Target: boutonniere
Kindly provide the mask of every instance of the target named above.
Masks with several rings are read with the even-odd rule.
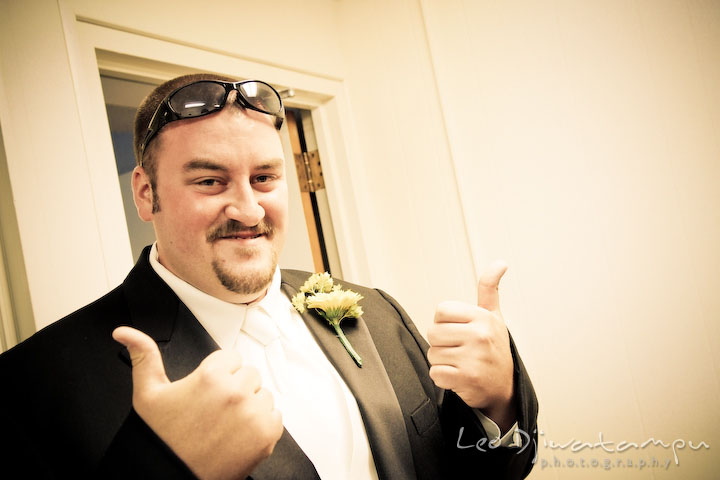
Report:
[[[321,274],[317,273],[311,275],[292,299],[292,304],[299,313],[303,313],[307,309],[312,309],[325,319],[333,328],[344,347],[358,366],[362,368],[362,360],[345,336],[340,326],[340,322],[345,318],[356,318],[363,314],[362,308],[358,303],[364,296],[350,290],[343,290],[340,285],[335,285],[329,273],[325,272]]]

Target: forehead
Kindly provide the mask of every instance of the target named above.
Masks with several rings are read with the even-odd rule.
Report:
[[[158,136],[155,154],[158,168],[162,169],[173,166],[180,167],[187,161],[202,159],[224,164],[230,167],[281,160],[284,158],[280,137],[268,115],[227,105],[222,111],[202,117],[176,121],[165,126]]]

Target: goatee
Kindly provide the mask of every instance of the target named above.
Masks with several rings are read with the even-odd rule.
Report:
[[[278,255],[274,248],[271,252],[271,257],[266,267],[262,266],[254,270],[237,273],[224,262],[214,259],[212,263],[213,270],[217,278],[226,289],[237,294],[248,295],[260,292],[271,283],[277,266]],[[235,220],[230,220],[208,233],[207,237],[208,243],[222,238],[234,236],[240,234],[266,235],[270,240],[275,233],[272,224],[263,220],[257,225],[248,227]],[[240,247],[235,251],[239,256],[251,259],[260,253],[256,247]]]

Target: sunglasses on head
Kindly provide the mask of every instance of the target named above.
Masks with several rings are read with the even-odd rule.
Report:
[[[229,94],[233,90],[237,91],[236,100],[241,106],[275,117],[275,127],[279,130],[284,120],[284,109],[279,93],[271,86],[265,82],[254,80],[249,80],[237,82],[228,82],[217,80],[202,80],[188,84],[173,91],[162,101],[154,113],[149,124],[146,135],[141,148],[141,162],[144,151],[149,143],[166,124],[178,120],[203,116],[220,110],[224,107]]]

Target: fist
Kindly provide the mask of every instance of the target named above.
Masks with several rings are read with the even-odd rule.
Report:
[[[481,274],[478,286],[478,305],[451,301],[441,303],[437,308],[433,325],[428,329],[430,376],[438,387],[454,391],[467,405],[480,409],[504,430],[513,423],[515,414],[513,406],[513,361],[510,349],[509,334],[500,311],[498,289],[499,282],[508,267],[502,262],[498,261]]]
[[[128,348],[133,366],[133,406],[138,414],[147,424],[185,463],[199,477],[205,479],[245,478],[260,462],[271,454],[283,431],[280,413],[274,409],[271,393],[261,388],[260,374],[253,367],[243,366],[241,356],[236,352],[219,350],[211,354],[191,374],[180,380],[171,383],[166,375],[158,347],[148,335],[129,327],[119,327],[113,333],[113,338]]]

